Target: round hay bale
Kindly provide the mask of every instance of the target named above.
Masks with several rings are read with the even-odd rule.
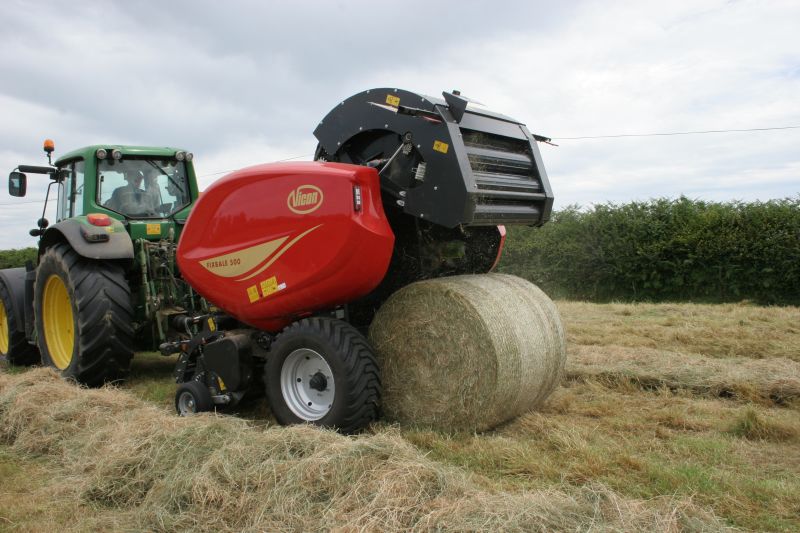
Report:
[[[489,429],[541,405],[562,379],[566,357],[564,329],[556,306],[539,288],[527,281],[511,275],[488,274],[448,277],[414,283],[394,293],[380,308],[370,328],[369,335],[379,360],[384,391],[383,407],[386,418],[405,424],[418,424],[448,431],[481,431]]]

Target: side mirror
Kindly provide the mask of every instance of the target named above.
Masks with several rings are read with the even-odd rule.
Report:
[[[8,189],[11,196],[20,197],[24,197],[26,193],[27,183],[27,175],[21,172],[15,171],[10,173]]]

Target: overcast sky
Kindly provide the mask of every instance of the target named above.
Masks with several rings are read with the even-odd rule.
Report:
[[[56,155],[92,143],[182,146],[193,151],[202,189],[229,170],[256,163],[296,157],[311,159],[316,142],[312,132],[321,118],[342,99],[372,87],[397,87],[434,95],[453,88],[493,109],[526,123],[531,131],[555,138],[604,135],[800,126],[800,2],[694,0],[665,2],[621,1],[572,2],[374,1],[169,1],[65,2],[2,0],[0,16],[0,171],[9,172],[19,163],[43,164],[42,141],[46,136],[56,141]],[[685,195],[705,200],[761,200],[797,196],[800,189],[800,129],[761,132],[558,141],[559,147],[540,145],[558,206]],[[10,198],[4,184],[0,197],[0,249],[36,245],[28,233],[41,213],[45,178],[31,174],[27,198]]]

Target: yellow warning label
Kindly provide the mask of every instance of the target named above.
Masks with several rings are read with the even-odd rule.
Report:
[[[388,94],[386,98],[386,103],[389,105],[394,106],[396,107],[400,105],[400,98],[397,96],[393,96],[395,95]]]
[[[278,287],[276,276],[267,279],[260,282],[260,285],[262,296],[265,297],[277,291]]]
[[[445,154],[448,152],[449,146],[448,144],[438,140],[434,142],[433,147],[434,150]]]
[[[149,235],[161,235],[161,224],[157,223],[148,223],[146,226],[146,234]]]
[[[254,303],[255,302],[259,299],[259,295],[257,287],[254,285],[247,288],[247,292],[250,303]]]
[[[207,322],[209,327],[209,330],[212,332],[216,331],[216,325],[213,319],[214,318],[208,318]]]

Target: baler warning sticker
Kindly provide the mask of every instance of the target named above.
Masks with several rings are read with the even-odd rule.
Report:
[[[247,293],[250,303],[252,303],[256,302],[259,298],[259,294],[257,286],[254,285],[247,288]]]
[[[278,284],[276,276],[269,277],[271,278],[263,280],[257,285],[248,287],[247,292],[250,303],[254,303],[260,299],[265,298],[273,294],[286,288],[286,282]]]
[[[389,94],[387,94],[386,101],[387,104],[392,106],[397,107],[400,105],[400,98],[397,96]]]
[[[261,293],[263,297],[265,297],[277,291],[277,277],[273,276],[267,279],[260,282]]]
[[[434,150],[442,153],[445,154],[447,153],[449,148],[449,144],[438,140],[434,142],[433,147]]]
[[[161,224],[157,223],[149,223],[147,224],[146,225],[146,234],[149,235],[161,235]]]

